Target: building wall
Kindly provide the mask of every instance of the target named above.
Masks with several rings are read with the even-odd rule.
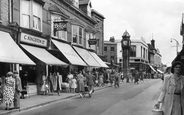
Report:
[[[109,42],[104,42],[104,47],[107,47],[107,51],[104,51],[104,55],[106,56],[106,60],[104,60],[110,63],[111,63],[111,56],[114,56],[114,63],[117,64],[117,44],[115,43],[110,42],[108,41]],[[114,47],[114,51],[111,51],[111,47]]]

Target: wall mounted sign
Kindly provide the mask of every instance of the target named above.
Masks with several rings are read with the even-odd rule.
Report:
[[[47,39],[46,39],[39,37],[38,37],[24,33],[21,33],[21,36],[20,41],[26,43],[36,45],[38,46],[47,47]]]
[[[55,32],[58,31],[67,31],[67,21],[55,21],[57,22],[53,22],[53,27]]]
[[[97,39],[89,39],[88,42],[89,45],[96,45],[97,43]]]

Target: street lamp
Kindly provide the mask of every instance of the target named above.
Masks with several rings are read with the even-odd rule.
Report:
[[[179,43],[175,38],[171,38],[171,43],[173,39],[176,43],[176,55],[178,55],[178,49]]]

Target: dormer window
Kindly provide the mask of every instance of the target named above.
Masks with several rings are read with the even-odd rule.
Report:
[[[79,0],[73,0],[73,5],[78,8],[79,8]]]
[[[87,14],[90,18],[91,16],[91,6],[92,5],[88,4],[87,9]]]

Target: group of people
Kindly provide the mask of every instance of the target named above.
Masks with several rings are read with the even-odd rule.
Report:
[[[19,73],[16,71],[12,72],[8,72],[5,77],[2,77],[1,80],[1,86],[2,100],[4,104],[5,102],[6,106],[5,110],[18,109],[20,109],[20,94],[22,90],[22,85],[21,80],[19,76]],[[11,106],[13,105],[14,107]]]

